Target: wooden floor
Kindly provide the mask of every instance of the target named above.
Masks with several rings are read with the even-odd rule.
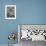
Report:
[[[31,40],[25,41],[27,40],[21,40],[19,46],[46,46],[46,42],[42,41],[36,41],[32,42]]]

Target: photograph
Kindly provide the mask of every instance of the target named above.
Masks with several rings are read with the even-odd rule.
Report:
[[[5,5],[5,19],[16,19],[16,5]]]

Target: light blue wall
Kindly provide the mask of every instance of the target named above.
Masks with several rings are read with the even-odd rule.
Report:
[[[18,19],[17,18],[18,23],[25,24],[46,24],[46,0],[18,0],[17,3],[17,17]]]
[[[14,0],[0,0],[0,43],[8,43],[8,34],[11,32],[16,32],[17,35],[17,21],[15,20],[6,20],[5,17],[5,5],[11,5],[9,4],[14,5],[15,4],[16,6],[16,1]],[[17,40],[16,38],[16,42],[17,44]]]
[[[12,32],[16,31],[15,32],[19,31],[17,29],[17,24],[46,24],[46,0],[0,0],[0,43],[7,43],[8,42],[7,37],[10,31],[11,32],[12,30]],[[16,20],[5,20],[5,5],[9,5],[7,4],[13,4],[11,5],[15,4],[16,6],[16,15],[17,13],[16,18],[17,16]],[[17,34],[17,33],[16,32],[16,34]],[[17,40],[16,41],[17,43]]]

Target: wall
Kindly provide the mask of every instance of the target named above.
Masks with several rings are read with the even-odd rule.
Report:
[[[6,20],[5,17],[5,5],[11,5],[9,4],[14,5],[16,5],[16,0],[0,0],[0,44],[5,44],[9,42],[8,40],[8,36],[10,32],[16,32],[16,36],[18,31],[17,30],[17,19],[15,20]],[[18,41],[17,42],[18,37],[15,42],[17,43]]]
[[[0,44],[3,43],[7,43],[8,41],[7,37],[10,31],[11,32],[12,30],[12,32],[16,31],[14,32],[18,32],[17,28],[17,24],[46,24],[46,0],[0,0]],[[15,4],[16,6],[16,18],[17,16],[16,20],[5,20],[5,5],[9,5],[7,4],[13,4],[11,5]],[[17,39],[16,42],[17,44]]]
[[[16,4],[17,6],[17,17],[18,19],[17,20],[19,24],[46,24],[46,0],[17,0]]]

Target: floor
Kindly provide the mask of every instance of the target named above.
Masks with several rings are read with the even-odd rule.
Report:
[[[46,42],[44,41],[36,41],[32,42],[31,40],[25,41],[26,40],[21,40],[19,46],[46,46]]]
[[[32,42],[31,40],[25,41],[27,40],[21,40],[19,44],[20,45],[16,44],[12,45],[15,46],[46,46],[46,42],[44,41],[36,41]],[[8,44],[0,44],[0,46],[8,46]],[[11,46],[11,45],[10,44],[10,46]]]
[[[0,44],[0,46],[8,46],[8,44]],[[13,46],[18,46],[18,44],[14,44]],[[11,44],[10,46],[12,46]]]

